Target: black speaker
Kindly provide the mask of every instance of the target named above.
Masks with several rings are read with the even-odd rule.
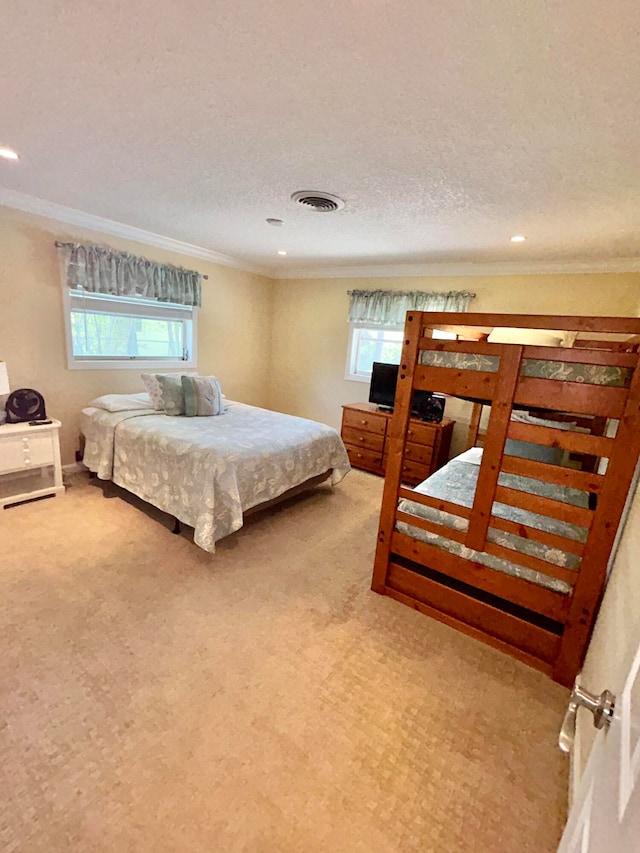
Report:
[[[444,417],[446,397],[442,395],[434,393],[427,397],[421,399],[418,407],[412,414],[422,420],[431,423],[440,423]]]

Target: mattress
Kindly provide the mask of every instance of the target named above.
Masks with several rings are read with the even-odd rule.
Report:
[[[338,432],[324,424],[226,400],[226,410],[221,416],[201,418],[174,417],[152,410],[110,412],[96,408],[83,409],[81,427],[85,440],[84,463],[102,479],[108,479],[195,529],[194,542],[206,551],[214,552],[216,541],[242,527],[244,511],[277,497],[312,478],[331,470],[331,484],[339,482],[351,468],[347,454]]]
[[[522,360],[520,375],[524,377],[540,378],[624,388],[629,387],[633,373],[633,369],[604,365],[596,365],[540,359],[526,359]],[[494,373],[498,371],[500,360],[498,356],[494,356],[459,352],[443,352],[431,350],[423,350],[420,355],[420,364],[429,366]]]
[[[445,550],[455,555],[509,575],[519,577],[545,588],[568,595],[573,588],[566,582],[483,552],[478,552],[443,536],[420,529],[399,520],[395,528],[400,532]],[[452,460],[416,487],[414,491],[435,498],[443,499],[470,508],[473,503],[482,451],[477,447]],[[490,527],[487,538],[491,542],[538,558],[551,564],[577,571],[581,559],[574,554]],[[586,541],[588,533],[586,529],[576,525],[516,507],[495,502],[493,508],[493,515],[568,538],[581,543]],[[500,473],[499,485],[583,507],[588,507],[588,494],[582,491],[512,474]],[[464,532],[469,520],[402,498],[397,509]]]

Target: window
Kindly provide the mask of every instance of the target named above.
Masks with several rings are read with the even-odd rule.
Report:
[[[399,364],[402,350],[403,338],[403,327],[395,326],[368,326],[351,323],[346,374],[346,379],[370,383],[373,361]],[[442,339],[455,339],[455,333],[434,330],[432,337]]]
[[[69,368],[86,368],[195,367],[195,339],[197,308],[140,298],[88,293],[82,290],[69,290],[64,287],[68,361]]]

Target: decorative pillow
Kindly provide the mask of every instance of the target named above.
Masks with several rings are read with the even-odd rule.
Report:
[[[162,407],[167,415],[176,416],[183,415],[185,411],[185,400],[181,382],[182,376],[179,374],[157,374],[156,377],[160,386],[161,392]]]
[[[164,406],[162,396],[162,389],[158,378],[162,376],[177,377],[179,380],[182,375],[188,374],[178,373],[168,373],[164,374],[156,373],[142,373],[141,378],[152,403],[154,409],[158,411],[164,411]],[[196,371],[192,371],[188,375],[197,375]]]
[[[141,378],[146,390],[150,397],[153,408],[157,411],[163,411],[162,392],[158,379],[159,374],[142,373]],[[165,374],[169,376],[174,374]]]
[[[219,380],[214,376],[209,377],[187,376],[182,375],[181,383],[184,399],[184,414],[189,417],[197,417],[216,416],[222,414],[224,410]]]
[[[523,441],[507,439],[505,446],[505,454],[518,457],[555,465],[561,465],[563,457],[563,452],[561,449]]]
[[[562,465],[564,454],[562,449],[519,440],[507,439],[505,446],[505,454],[555,465]],[[534,425],[570,431],[578,425],[574,422],[561,422],[536,417],[527,412],[512,412],[511,420]]]
[[[148,393],[143,392],[134,394],[110,394],[101,396],[89,402],[87,406],[98,408],[110,412],[119,412],[133,410],[145,410],[154,408]]]

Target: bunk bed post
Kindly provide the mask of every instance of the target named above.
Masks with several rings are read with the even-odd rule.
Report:
[[[399,490],[401,483],[404,448],[411,410],[412,382],[417,361],[422,328],[422,312],[408,312],[406,316],[403,344],[393,415],[389,429],[389,452],[386,470],[377,544],[371,588],[376,592],[384,594],[389,564],[390,550]]]
[[[558,656],[553,671],[553,679],[570,687],[581,666],[598,609],[605,582],[609,556],[613,547],[640,453],[640,369],[636,368],[630,388],[624,412],[620,419],[614,445],[605,475],[605,480],[592,521],[592,530],[597,531],[597,536],[590,535],[574,590],[571,605]]]
[[[472,403],[472,411],[468,429],[466,449],[473,448],[477,443],[483,407],[483,403]]]

